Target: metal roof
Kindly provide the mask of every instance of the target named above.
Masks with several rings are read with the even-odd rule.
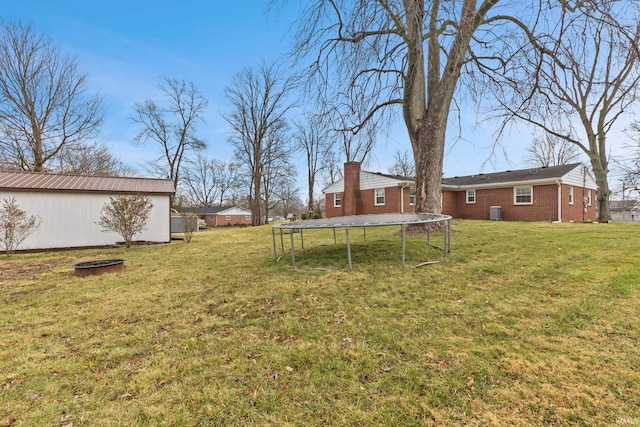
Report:
[[[172,181],[168,179],[161,179],[130,177],[102,176],[96,176],[31,172],[6,172],[0,171],[0,190],[23,191],[49,191],[82,192],[127,193],[160,194],[174,194],[175,190]]]

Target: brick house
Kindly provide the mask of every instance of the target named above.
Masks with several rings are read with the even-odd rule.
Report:
[[[195,213],[206,222],[207,227],[232,226],[237,226],[252,225],[252,215],[250,211],[236,206],[220,206],[210,207],[189,207],[181,209],[184,212]]]
[[[535,168],[449,178],[443,178],[442,195],[443,213],[455,218],[515,220],[524,221],[569,221],[592,220],[596,218],[595,198],[597,187],[595,181],[582,164],[572,164],[559,166]],[[324,189],[327,217],[362,214],[413,212],[415,182],[413,178],[361,171],[359,162],[350,162],[345,164],[344,178]]]

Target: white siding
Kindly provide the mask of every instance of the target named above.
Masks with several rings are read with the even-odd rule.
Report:
[[[41,222],[39,229],[25,240],[17,249],[42,249],[110,245],[123,240],[116,232],[103,232],[100,226],[96,224],[99,220],[99,216],[102,208],[109,200],[109,194],[53,192],[10,192],[2,191],[0,195],[0,200],[14,196],[21,209],[26,211],[30,215],[40,216]],[[147,224],[147,230],[137,235],[133,239],[155,242],[170,242],[170,208],[168,195],[149,195],[153,208]]]
[[[242,208],[236,207],[232,207],[221,211],[216,214],[219,215],[225,215],[223,216],[230,215],[251,215],[251,211]]]
[[[597,188],[597,184],[588,171],[585,171],[583,166],[578,166],[562,177],[561,181],[564,184],[582,188],[584,184],[585,188],[596,190]]]
[[[366,190],[380,188],[396,187],[400,184],[406,182],[395,178],[374,173],[370,173],[365,171],[360,171],[360,190]],[[344,179],[340,179],[340,180],[324,189],[322,193],[328,194],[344,192]]]

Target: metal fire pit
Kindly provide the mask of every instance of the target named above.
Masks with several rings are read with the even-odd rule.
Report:
[[[84,262],[73,265],[76,276],[83,276],[98,275],[122,270],[124,267],[124,259],[112,259],[108,260],[100,260]]]

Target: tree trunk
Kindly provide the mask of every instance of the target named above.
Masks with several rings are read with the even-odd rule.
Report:
[[[415,213],[431,213],[440,214],[442,210],[441,196],[442,190],[442,176],[445,139],[445,131],[447,114],[432,114],[428,111],[417,134],[417,143],[414,149],[414,156],[416,160],[416,190]]]
[[[610,191],[608,183],[607,170],[606,162],[604,166],[599,157],[591,157],[591,163],[592,167],[598,187],[597,194],[597,217],[598,221],[607,221],[611,220],[611,215],[610,213],[609,202]]]
[[[313,192],[314,186],[314,177],[310,170],[308,173],[308,207],[309,215],[312,217],[308,219],[312,219],[314,214],[314,196]]]

